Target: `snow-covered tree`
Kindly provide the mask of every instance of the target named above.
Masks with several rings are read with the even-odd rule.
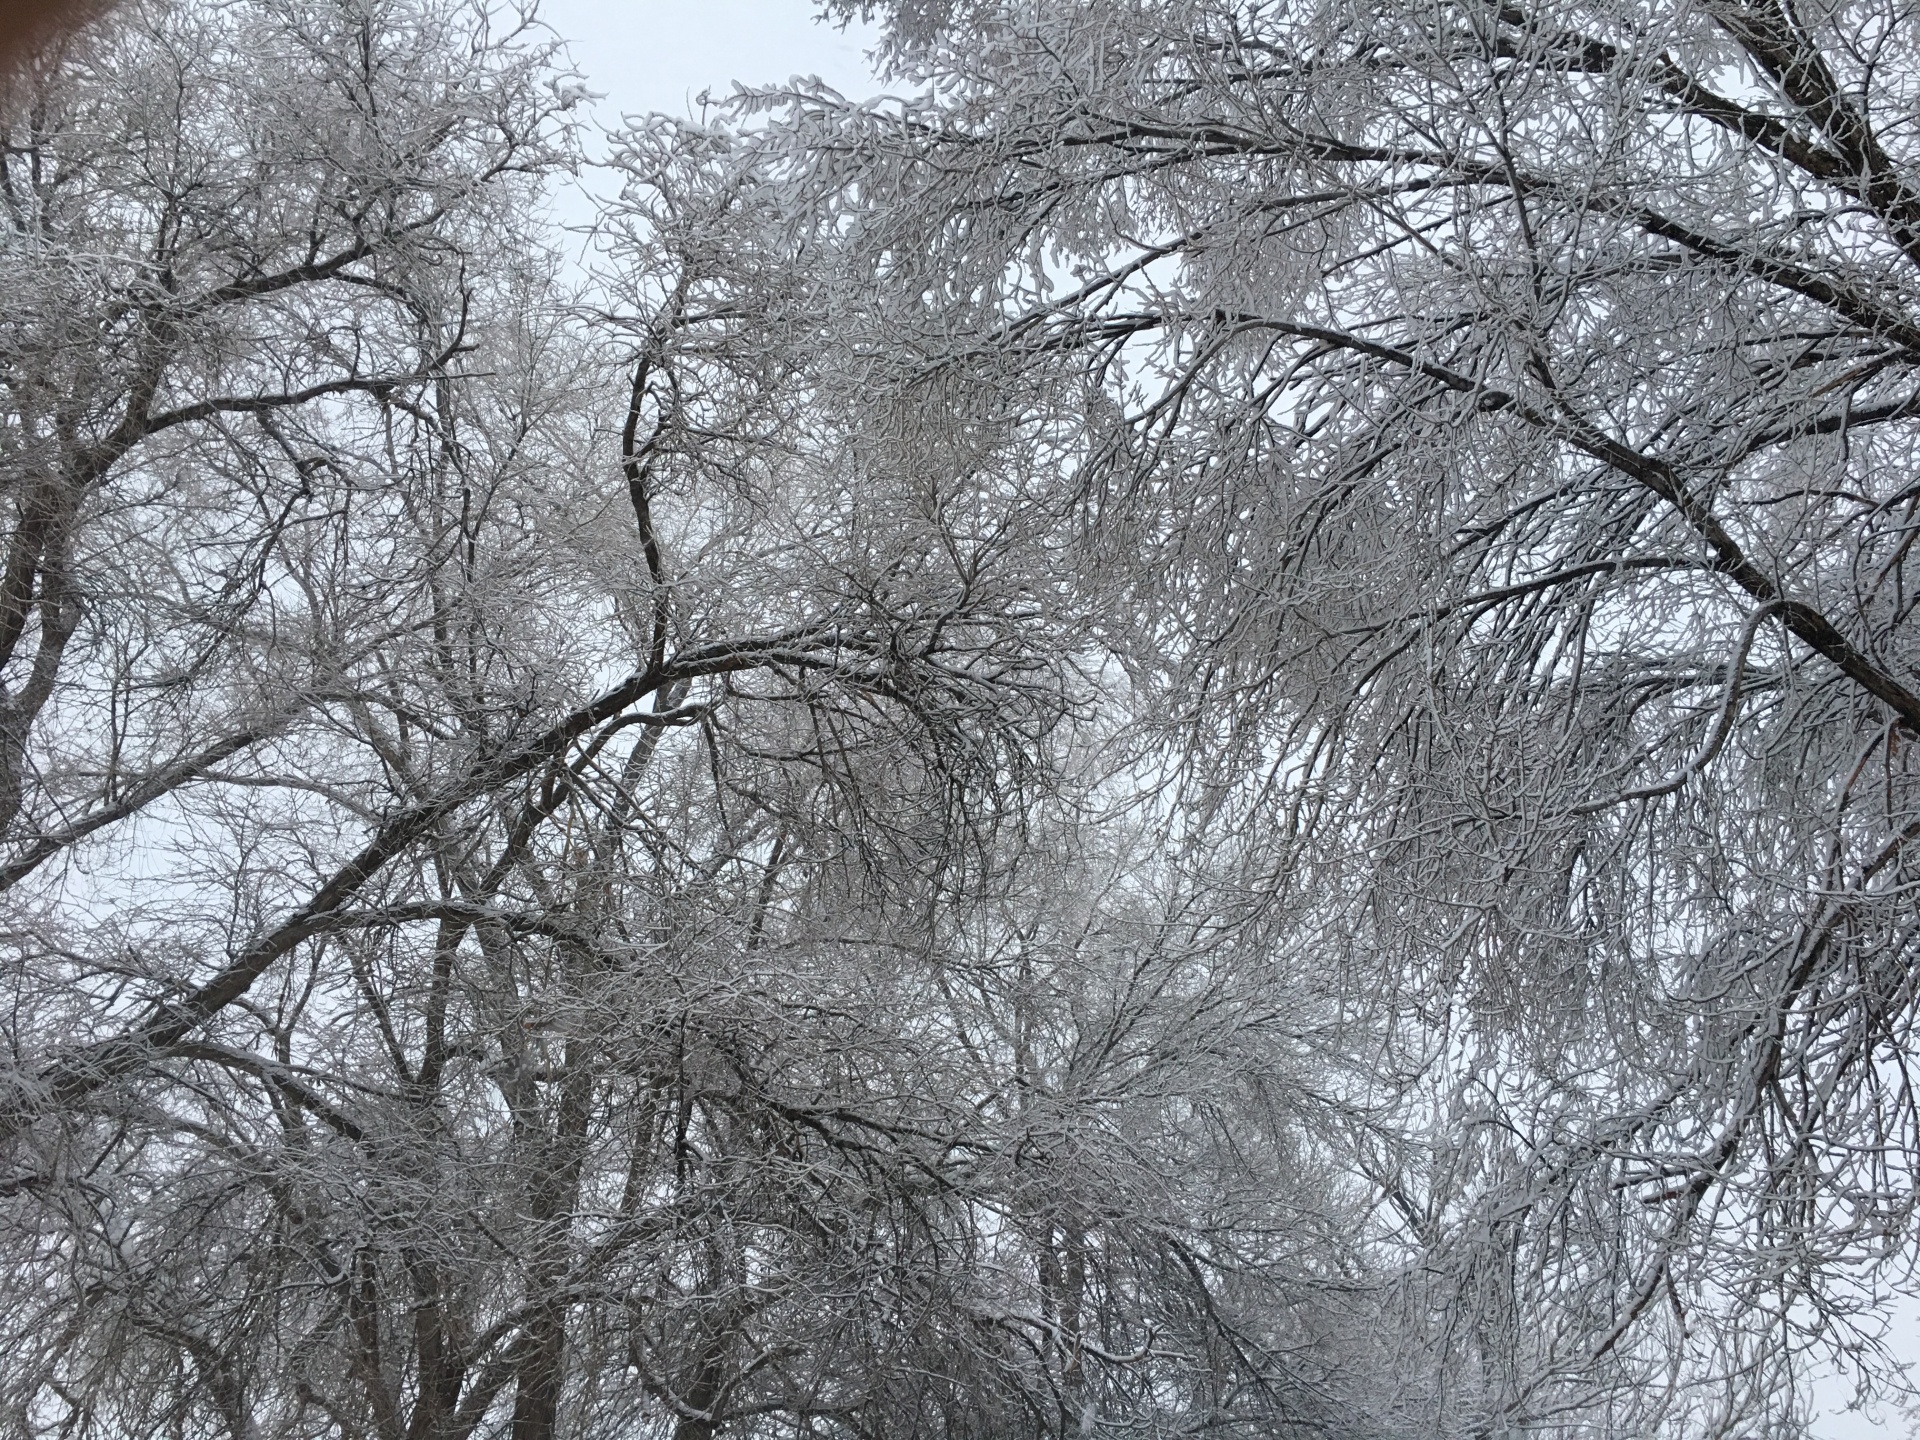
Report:
[[[587,278],[564,262],[545,188],[582,155],[565,57],[529,13],[450,0],[133,0],[17,84],[0,119],[0,912],[7,1054],[0,1090],[0,1414],[23,1437],[565,1438],[1800,1434],[1810,1361],[1873,1358],[1876,1297],[1908,1266],[1919,1120],[1911,1090],[1920,697],[1911,620],[1920,407],[1920,60],[1909,16],[1885,6],[967,0],[874,6],[898,99],[786,90],[617,133]]]
[[[860,322],[872,288],[838,230],[742,132],[654,126],[622,142],[630,191],[606,216],[605,285],[570,291],[542,216],[542,183],[575,153],[554,50],[527,18],[429,0],[134,5],[44,69],[7,123],[4,348],[4,900],[8,1063],[0,1112],[0,1412],[20,1435],[300,1437],[859,1435],[1338,1430],[1395,1407],[1356,1359],[1392,1347],[1341,1188],[1301,1138],[1345,1113],[1317,1099],[1295,1018],[1315,1002],[1213,923],[1213,901],[1148,824],[1093,821],[1104,769],[1100,619],[1062,562],[1074,517],[1067,471],[1037,476],[1024,414],[993,393],[899,402]]]
[[[780,97],[774,164],[830,211],[878,281],[863,314],[897,393],[991,392],[1023,406],[1033,475],[1072,479],[1083,532],[1073,556],[1132,707],[1136,789],[1150,778],[1186,861],[1239,888],[1239,923],[1283,967],[1314,965],[1353,1029],[1328,1081],[1368,1122],[1344,1164],[1376,1197],[1381,1251],[1421,1278],[1450,1394],[1432,1423],[1480,1434],[1794,1424],[1803,1355],[1871,1341],[1874,1293],[1911,1257],[1916,796],[1912,739],[1920,730],[1912,567],[1920,319],[1920,56],[1910,14],[1890,5],[1375,3],[967,3],[876,6],[904,100],[854,108],[823,94]]]

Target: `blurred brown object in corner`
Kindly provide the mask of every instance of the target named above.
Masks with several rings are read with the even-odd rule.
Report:
[[[25,62],[44,47],[82,26],[111,7],[112,0],[0,0],[0,79]]]

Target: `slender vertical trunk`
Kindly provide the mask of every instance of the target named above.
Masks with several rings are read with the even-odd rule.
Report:
[[[510,1440],[554,1440],[564,1379],[568,1300],[565,1292],[571,1255],[572,1220],[577,1201],[591,1098],[590,1045],[577,1037],[566,1044],[559,1106],[551,1132],[539,1135],[527,1149],[533,1253],[528,1272],[528,1296],[532,1313],[525,1329],[525,1346],[519,1366]]]

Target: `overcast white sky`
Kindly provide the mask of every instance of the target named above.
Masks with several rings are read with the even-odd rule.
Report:
[[[568,41],[590,88],[607,94],[598,107],[603,121],[611,123],[621,115],[652,112],[687,113],[703,89],[726,95],[735,79],[752,84],[778,83],[797,75],[815,75],[849,96],[862,97],[877,88],[863,54],[872,41],[864,30],[844,32],[816,21],[811,0],[542,0],[541,16]]]
[[[781,84],[796,75],[816,76],[850,98],[865,98],[881,88],[865,58],[874,36],[860,26],[845,30],[817,21],[815,0],[541,0],[540,17],[566,41],[588,88],[604,96],[594,104],[594,116],[603,127],[617,125],[623,117],[659,112],[680,115],[695,113],[702,91],[724,98],[736,80],[751,85]],[[576,187],[563,187],[553,196],[558,218],[572,225],[590,221],[594,205],[580,190],[606,194],[612,177],[589,169]],[[601,148],[588,139],[590,153]]]
[[[595,108],[601,124],[648,112],[690,113],[703,90],[724,97],[735,80],[751,84],[780,83],[796,75],[815,75],[849,97],[863,98],[881,88],[864,57],[874,37],[861,29],[844,32],[816,21],[813,0],[542,0],[541,15],[569,44],[588,87],[605,95]],[[1888,1440],[1919,1434],[1894,1413],[1847,1414],[1830,1411],[1816,1431],[1820,1440]],[[1821,1387],[1828,1405],[1844,1403],[1848,1388],[1834,1380]],[[1920,1356],[1920,1335],[1895,1336],[1897,1349]],[[1910,1302],[1901,1308],[1900,1320],[1920,1327],[1920,1307]]]

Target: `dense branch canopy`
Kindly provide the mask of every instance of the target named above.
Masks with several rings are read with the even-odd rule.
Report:
[[[582,157],[576,90],[533,16],[452,0],[134,5],[31,75],[0,158],[0,578],[0,925],[8,996],[0,1105],[0,1422],[25,1440],[1156,1437],[1804,1434],[1809,1366],[1841,1356],[1888,1383],[1876,1304],[1912,1262],[1920,604],[1920,39],[1897,7],[1208,0],[956,0],[874,7],[896,97],[856,105],[817,87],[746,94],[699,122],[651,119],[613,135],[588,275],[564,262],[543,189]]]

